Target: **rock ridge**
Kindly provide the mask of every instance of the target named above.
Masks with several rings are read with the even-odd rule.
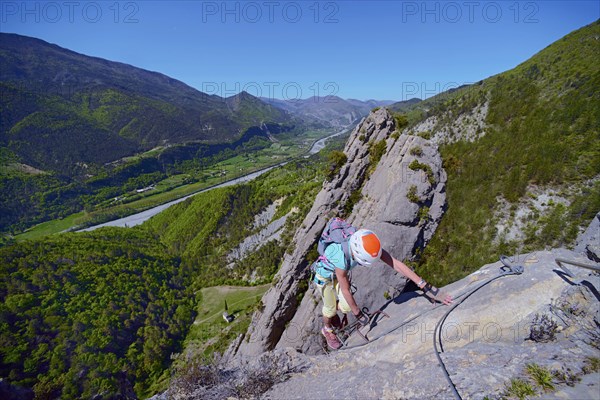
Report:
[[[436,145],[429,140],[396,132],[395,120],[387,109],[381,108],[362,119],[350,136],[344,149],[347,161],[331,181],[325,182],[312,207],[294,236],[295,250],[290,254],[286,254],[274,285],[263,297],[261,310],[255,313],[246,335],[230,348],[229,357],[253,357],[272,349],[292,347],[307,354],[323,353],[322,339],[318,333],[320,324],[320,297],[313,286],[304,293],[310,263],[314,260],[307,260],[307,255],[330,217],[344,215],[344,209],[354,202],[353,212],[345,217],[356,226],[370,228],[379,234],[385,248],[398,259],[409,259],[416,247],[423,247],[431,238],[444,212],[446,201],[445,192],[446,174]],[[405,279],[381,264],[376,275],[362,268],[354,269],[352,279],[361,289],[356,296],[360,306],[372,307],[391,293],[399,293],[405,284]],[[370,147],[384,141],[385,151],[376,166],[372,164]],[[429,167],[430,172],[409,168],[415,160]],[[415,191],[421,200],[419,205],[409,200],[409,190]],[[419,206],[429,204],[427,211]]]

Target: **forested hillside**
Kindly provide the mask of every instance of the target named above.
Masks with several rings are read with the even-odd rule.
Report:
[[[302,220],[322,182],[327,164],[325,156],[315,156],[274,170],[247,184],[218,189],[198,195],[165,211],[141,226],[127,229],[107,228],[87,233],[72,233],[49,237],[35,242],[27,241],[0,249],[0,375],[13,385],[32,387],[39,398],[90,398],[100,393],[106,396],[131,393],[144,397],[160,389],[158,384],[171,363],[170,354],[181,352],[181,345],[195,314],[198,300],[195,294],[202,287],[232,283],[244,285],[271,282],[298,222]],[[281,203],[273,218],[289,215],[281,240],[264,243],[254,252],[227,267],[227,254],[253,231],[253,218],[277,198]]]
[[[451,282],[501,254],[572,245],[580,228],[587,225],[600,208],[600,84],[599,21],[563,37],[514,69],[461,89],[434,97],[418,104],[407,114],[411,123],[410,132],[438,140],[448,178],[448,210],[436,234],[419,261],[424,274],[431,274],[439,284]],[[473,111],[488,107],[485,120],[480,122]],[[470,132],[471,139],[465,138]]]
[[[145,393],[155,378],[167,367],[169,354],[178,348],[179,341],[188,328],[194,314],[194,295],[189,286],[192,270],[183,268],[178,258],[168,255],[163,246],[139,229],[108,229],[92,234],[66,234],[38,242],[28,242],[0,250],[2,263],[0,295],[2,299],[1,347],[2,351],[1,374],[14,384],[33,387],[39,398],[90,398],[97,393],[118,391],[130,381],[137,393]]]

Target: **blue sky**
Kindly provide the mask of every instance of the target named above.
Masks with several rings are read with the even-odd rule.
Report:
[[[254,95],[287,99],[333,94],[345,98],[405,100],[414,97],[426,98],[452,87],[477,81],[512,68],[563,36],[600,18],[600,1],[303,1],[29,1],[10,1],[0,0],[0,31],[32,36],[84,54],[121,62],[168,75],[202,91],[223,96],[230,96],[244,89]]]

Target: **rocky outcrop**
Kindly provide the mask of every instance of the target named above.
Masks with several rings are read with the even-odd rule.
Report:
[[[552,373],[552,383],[561,395],[566,394],[571,398],[595,399],[599,390],[598,371],[591,365],[598,362],[600,333],[600,317],[599,302],[600,276],[587,270],[573,267],[574,278],[567,277],[555,261],[556,257],[586,263],[584,255],[562,249],[515,256],[512,264],[524,266],[522,275],[507,275],[494,280],[472,293],[479,286],[502,273],[500,262],[487,265],[463,279],[445,287],[460,304],[450,313],[440,329],[441,357],[458,392],[464,399],[499,398],[507,389],[512,379],[525,379],[536,389],[536,382],[526,372],[527,365],[532,363]],[[438,323],[450,307],[441,305],[434,307],[423,297],[413,293],[406,293],[386,303],[380,303],[391,318],[383,318],[363,331],[370,340],[369,344],[357,335],[350,336],[348,348],[325,355],[310,357],[310,368],[294,375],[287,381],[276,385],[261,398],[270,399],[349,398],[415,399],[452,397],[450,386],[436,357],[433,345],[434,331]],[[583,378],[582,385],[576,385]]]
[[[575,251],[583,253],[591,260],[596,262],[600,262],[600,211],[595,217],[585,232],[578,238],[576,242]]]
[[[315,200],[314,205],[295,234],[296,248],[292,254],[287,254],[276,278],[277,283],[263,296],[263,309],[256,313],[244,339],[236,343],[237,348],[232,348],[229,354],[236,353],[240,357],[257,355],[276,347],[291,347],[307,353],[322,352],[321,337],[317,334],[320,323],[319,297],[312,287],[302,296],[303,282],[308,276],[310,260],[306,257],[330,217],[341,215],[350,202],[356,202],[348,220],[357,226],[369,228],[378,233],[386,249],[398,259],[409,259],[416,247],[423,247],[431,237],[442,215],[445,205],[445,186],[446,178],[436,146],[424,139],[414,136],[393,134],[396,129],[394,120],[387,110],[381,108],[363,119],[352,133],[344,150],[348,158],[337,176],[325,184]],[[382,264],[371,270],[356,268],[352,280],[360,288],[356,296],[360,305],[371,307],[384,299],[385,292],[392,295],[399,292],[405,283],[404,278]],[[383,141],[386,150],[376,166],[369,149]]]
[[[437,144],[448,144],[463,141],[472,142],[484,136],[486,128],[486,119],[489,108],[489,100],[470,108],[463,112],[457,113],[453,109],[432,116],[425,119],[414,126],[411,130],[411,134],[420,134],[427,133],[431,136],[431,140]]]
[[[282,232],[281,230],[284,226],[289,214],[279,218],[271,222],[272,219],[281,203],[282,199],[278,199],[270,205],[262,212],[255,216],[254,229],[260,229],[257,233],[247,237],[235,248],[228,254],[227,259],[232,265],[235,260],[241,260],[249,253],[259,248],[264,244],[273,240],[279,240]]]

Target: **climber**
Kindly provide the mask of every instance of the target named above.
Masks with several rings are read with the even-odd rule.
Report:
[[[349,236],[347,248],[350,250],[345,253],[343,244],[334,242],[327,245],[322,256],[314,264],[314,281],[319,289],[324,303],[322,310],[324,326],[321,331],[325,337],[329,347],[333,349],[341,348],[341,343],[332,329],[340,326],[340,321],[337,311],[338,307],[344,314],[352,312],[361,327],[369,324],[369,317],[362,312],[352,295],[349,272],[358,264],[369,268],[379,259],[415,283],[432,301],[449,305],[452,301],[452,297],[428,283],[402,262],[394,258],[382,247],[379,239],[375,233],[366,229],[359,229]],[[347,260],[349,254],[351,259]]]

